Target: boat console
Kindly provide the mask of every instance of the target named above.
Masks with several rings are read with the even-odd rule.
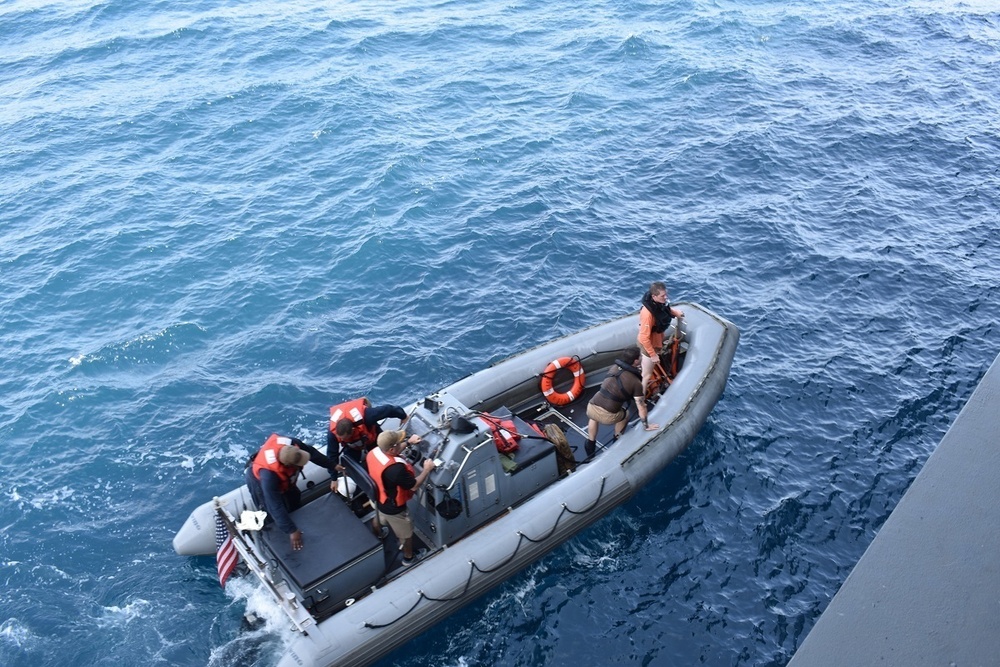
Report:
[[[437,466],[417,498],[410,502],[410,512],[415,528],[431,546],[440,547],[450,544],[556,480],[558,473],[555,447],[528,425],[505,409],[494,410],[492,416],[513,422],[519,438],[517,451],[506,454],[499,453],[489,424],[446,391],[429,396],[416,406],[407,424],[407,433],[420,435],[423,442],[409,448],[404,454],[417,468],[426,457],[437,460]]]

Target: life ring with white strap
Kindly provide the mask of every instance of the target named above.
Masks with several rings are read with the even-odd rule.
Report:
[[[554,406],[565,406],[582,396],[585,384],[585,374],[580,360],[576,357],[567,356],[556,359],[549,363],[541,375],[540,388],[545,399]],[[554,386],[555,376],[558,370],[565,368],[571,372],[574,379],[572,387],[566,392],[556,391]]]

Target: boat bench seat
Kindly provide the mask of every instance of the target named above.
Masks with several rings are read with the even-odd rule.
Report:
[[[378,496],[375,482],[362,465],[349,456],[343,456],[339,459],[341,464],[345,469],[345,473],[372,502],[374,504]]]

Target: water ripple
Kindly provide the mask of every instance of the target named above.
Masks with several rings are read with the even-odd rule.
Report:
[[[65,664],[272,665],[283,640],[277,622],[256,633],[240,630],[242,608],[269,609],[252,591],[220,593],[210,559],[177,559],[168,545],[182,513],[236,483],[248,455],[273,430],[321,443],[329,404],[361,394],[402,403],[541,341],[636,309],[645,284],[665,278],[675,298],[700,301],[737,322],[744,334],[726,395],[688,451],[629,504],[379,664],[505,665],[595,663],[784,665],[869,543],[998,352],[999,93],[993,67],[1000,37],[995,9],[981,4],[900,7],[887,2],[723,6],[685,1],[672,3],[504,5],[354,3],[330,9],[309,4],[21,3],[0,8],[0,166],[6,176],[0,191],[2,459],[0,663],[13,667]]]

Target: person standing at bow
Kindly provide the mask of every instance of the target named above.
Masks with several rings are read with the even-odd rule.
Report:
[[[648,291],[644,294],[639,315],[639,329],[637,341],[641,354],[642,389],[645,395],[655,365],[659,363],[664,341],[664,334],[674,317],[681,319],[684,314],[682,310],[671,307],[666,286],[663,282],[656,281],[651,283]]]

